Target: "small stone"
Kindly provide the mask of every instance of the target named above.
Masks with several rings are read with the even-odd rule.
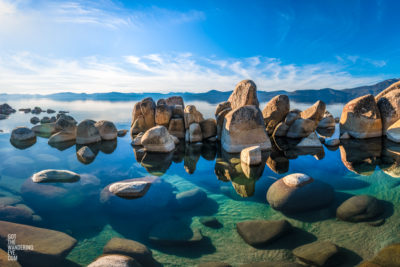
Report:
[[[30,120],[30,121],[32,124],[36,124],[40,122],[40,119],[39,118],[35,116],[36,117],[32,117]]]
[[[128,130],[124,129],[122,130],[118,130],[117,135],[119,137],[123,137],[127,134]]]

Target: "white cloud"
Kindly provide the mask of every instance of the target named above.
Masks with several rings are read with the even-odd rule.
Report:
[[[380,76],[368,77],[354,77],[344,70],[343,66],[324,63],[301,66],[291,64],[287,65],[274,58],[256,57],[237,59],[221,59],[197,57],[190,54],[154,54],[143,56],[129,55],[118,59],[112,58],[88,57],[72,60],[44,57],[25,52],[9,56],[0,56],[0,93],[50,93],[66,91],[79,92],[107,92],[111,91],[134,92],[208,91],[212,89],[223,90],[232,90],[237,82],[244,79],[253,79],[258,86],[259,90],[288,90],[322,88],[328,87],[335,88],[346,88],[377,82],[385,78]]]

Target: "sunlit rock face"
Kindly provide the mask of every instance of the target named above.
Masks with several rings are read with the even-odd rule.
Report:
[[[288,96],[284,95],[278,95],[273,98],[269,101],[265,107],[262,112],[264,120],[268,134],[272,134],[277,125],[284,120],[290,109],[290,104]]]
[[[268,136],[265,130],[263,117],[261,111],[256,106],[250,105],[238,108],[231,111],[225,116],[221,141],[223,149],[230,153],[240,153],[242,149],[252,146],[260,146],[261,150],[268,150],[272,147]]]
[[[259,102],[257,96],[257,87],[255,83],[251,80],[243,80],[237,84],[234,90],[228,100],[228,102],[230,102],[231,107],[233,110],[247,105],[253,105],[257,107],[259,106]]]
[[[175,144],[174,140],[167,130],[164,126],[156,126],[152,128],[148,130],[147,130],[141,139],[141,143],[147,151],[151,152],[155,152],[168,153],[175,149]]]
[[[381,154],[382,147],[382,143],[381,138],[375,138],[366,140],[349,139],[341,140],[340,151],[342,163],[351,171],[361,175],[371,175],[375,171],[376,167],[379,162]]]
[[[393,84],[384,90],[375,97],[381,116],[382,120],[382,129],[383,135],[385,135],[389,127],[393,124],[400,119],[400,82],[398,82]]]
[[[390,176],[394,178],[400,178],[400,144],[396,143],[393,142],[387,139],[384,139],[383,142],[382,150],[379,165],[383,172]]]
[[[367,95],[354,99],[347,103],[343,109],[340,121],[340,132],[343,133],[347,132],[351,136],[358,139],[363,139],[367,138],[380,137],[382,134],[382,124],[381,115],[374,97],[371,95]]]

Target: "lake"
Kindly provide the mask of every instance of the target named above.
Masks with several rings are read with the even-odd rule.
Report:
[[[39,137],[35,145],[23,150],[17,149],[10,144],[10,133],[15,126],[34,126],[29,122],[33,114],[18,112],[0,121],[0,158],[0,195],[17,197],[35,213],[35,220],[28,224],[65,232],[79,241],[67,257],[69,267],[73,263],[85,266],[101,255],[105,244],[113,237],[123,237],[141,242],[151,249],[156,260],[165,266],[195,266],[201,262],[222,261],[238,266],[245,263],[264,261],[296,260],[291,251],[298,246],[317,240],[329,240],[344,249],[342,261],[338,266],[353,266],[365,259],[369,259],[388,244],[399,241],[400,195],[400,146],[381,138],[355,142],[348,141],[336,149],[324,147],[323,152],[313,153],[267,155],[266,164],[256,171],[260,174],[254,179],[245,179],[237,167],[239,158],[222,152],[218,144],[208,143],[186,146],[182,144],[172,154],[144,154],[132,146],[129,134],[112,142],[105,142],[95,147],[97,156],[91,164],[83,164],[76,157],[77,146],[49,147],[47,139]],[[291,173],[305,173],[317,180],[327,183],[334,188],[334,203],[329,207],[314,211],[295,215],[284,214],[271,208],[266,200],[267,189],[277,180]],[[118,129],[129,129],[134,102],[80,101],[66,102],[43,99],[25,99],[21,101],[7,101],[15,109],[39,106],[43,109],[67,110],[78,122],[87,119],[113,121]],[[298,230],[273,245],[257,249],[245,243],[236,231],[236,222],[255,219],[287,220]],[[379,226],[372,226],[364,222],[353,223],[336,220],[336,207],[352,195],[368,194],[383,201],[385,208],[385,222]],[[141,199],[110,199],[105,196],[103,189],[113,182],[151,175],[158,176],[157,181]],[[57,184],[47,184],[41,189],[36,188],[30,178],[34,173],[46,169],[65,169],[81,174],[81,180],[75,183]],[[204,237],[202,241],[193,246],[175,246],[155,244],[149,240],[149,236],[163,228],[170,235],[182,235],[199,230]],[[171,201],[176,195],[197,188],[203,190],[207,196],[206,200],[189,207],[182,207]],[[215,105],[204,102],[186,102],[195,105],[205,118],[214,118]],[[210,228],[202,224],[200,220],[206,216],[215,216],[222,227]],[[340,116],[343,104],[327,105],[327,109],[335,116]],[[291,103],[291,108],[305,109],[309,104]],[[52,115],[43,112],[39,117]]]

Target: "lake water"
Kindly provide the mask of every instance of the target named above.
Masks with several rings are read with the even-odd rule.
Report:
[[[69,261],[85,266],[102,254],[103,247],[113,237],[123,237],[145,243],[153,252],[154,258],[165,266],[195,266],[201,262],[222,261],[238,266],[244,263],[263,261],[296,260],[291,251],[297,246],[317,240],[329,240],[345,250],[342,266],[353,266],[363,260],[371,257],[387,244],[400,241],[399,230],[400,208],[400,146],[381,139],[351,143],[334,150],[326,149],[317,155],[311,152],[307,155],[279,155],[279,160],[270,157],[259,171],[260,177],[256,179],[244,179],[239,170],[229,172],[238,164],[238,157],[223,153],[216,144],[181,146],[172,154],[143,154],[132,147],[129,134],[113,142],[104,143],[94,148],[98,153],[96,159],[90,164],[83,164],[76,158],[76,145],[56,148],[49,146],[46,138],[38,138],[36,144],[24,150],[15,149],[9,142],[11,130],[17,126],[32,126],[29,121],[33,115],[19,112],[0,122],[0,158],[0,195],[22,197],[22,203],[30,207],[41,219],[30,224],[67,233],[79,241],[67,257]],[[331,207],[303,214],[286,215],[272,209],[266,201],[266,193],[270,185],[285,175],[297,172],[306,173],[315,179],[329,183],[335,190],[335,200]],[[7,102],[15,109],[38,106],[43,109],[68,110],[77,121],[89,118],[95,120],[105,119],[113,121],[119,129],[129,129],[133,102],[78,101],[64,102],[40,99]],[[283,218],[302,231],[291,234],[275,245],[261,249],[254,248],[245,243],[236,231],[236,223],[244,220],[257,219],[277,220]],[[338,221],[335,217],[335,208],[351,195],[368,194],[385,201],[385,223],[377,228],[364,223],[353,223]],[[104,188],[112,182],[153,175],[160,177],[143,198],[130,200],[122,199],[108,200],[104,198]],[[192,229],[199,229],[205,239],[195,246],[159,246],[149,241],[149,233],[160,224],[168,225],[178,220],[176,227],[168,230],[170,235],[181,235]],[[45,169],[67,169],[83,175],[79,182],[67,184],[47,184],[40,190],[30,180],[31,174]],[[199,188],[207,193],[207,200],[189,208],[178,208],[172,200],[178,193]],[[203,113],[205,118],[213,117],[215,106],[204,102],[187,102],[194,105]],[[202,225],[199,220],[205,216],[215,216],[224,227],[214,229]],[[326,107],[335,116],[339,116],[343,105],[339,104]],[[305,109],[309,104],[292,103],[292,108]],[[44,112],[38,117],[49,116]]]

